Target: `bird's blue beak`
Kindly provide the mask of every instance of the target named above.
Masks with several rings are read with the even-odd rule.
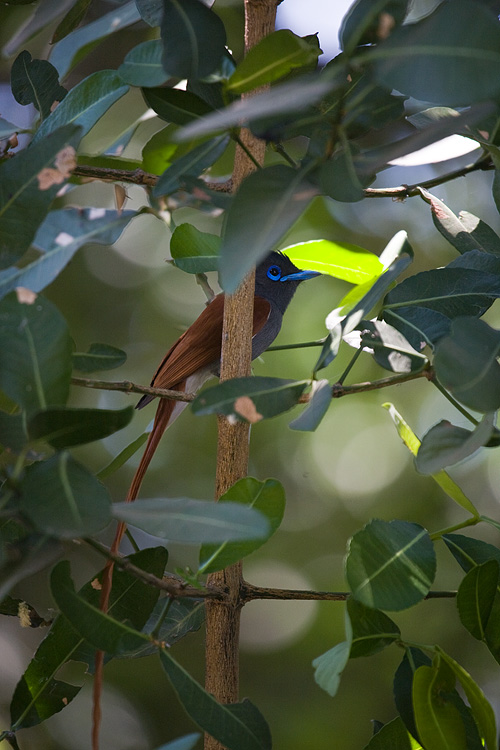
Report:
[[[301,281],[305,280],[321,275],[321,273],[319,272],[308,270],[303,270],[281,277],[279,281],[283,282],[291,280]]]

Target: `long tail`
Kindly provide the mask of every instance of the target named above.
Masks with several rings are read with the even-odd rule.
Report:
[[[131,502],[135,500],[146,472],[165,430],[174,419],[179,411],[178,402],[166,399],[160,399],[154,421],[154,425],[147,442],[146,447],[127,494],[125,502]],[[93,687],[93,714],[92,737],[92,750],[99,750],[99,733],[101,718],[101,699],[104,657],[104,652],[97,650],[95,658],[95,669]],[[111,591],[114,562],[110,559],[106,563],[103,573],[101,587],[100,608],[102,612],[107,613]],[[113,556],[117,554],[127,526],[124,522],[119,522],[110,551]],[[185,381],[176,385],[176,390],[185,390]]]

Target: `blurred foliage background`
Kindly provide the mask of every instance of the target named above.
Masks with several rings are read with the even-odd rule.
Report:
[[[288,430],[289,414],[252,427],[250,474],[259,478],[277,477],[288,493],[285,519],[277,535],[244,563],[245,579],[260,585],[344,591],[343,558],[349,537],[371,518],[404,518],[422,524],[431,531],[462,519],[459,511],[430,478],[418,475],[382,404],[391,400],[420,436],[439,418],[451,416],[457,425],[464,422],[432,384],[422,381],[333,401],[328,414],[314,434]],[[335,700],[314,684],[311,660],[343,638],[344,603],[252,602],[244,610],[242,623],[241,694],[255,701],[270,723],[276,748],[291,750],[359,750],[372,734],[371,719],[387,721],[394,716],[390,684],[401,654],[395,646],[369,659],[350,662]],[[78,351],[85,351],[92,341],[106,342],[126,350],[129,361],[111,377],[147,384],[167,348],[201,311],[205,296],[192,277],[169,265],[169,230],[151,215],[135,219],[114,247],[89,246],[81,251],[46,292],[67,318]],[[352,242],[379,253],[397,230],[406,229],[415,252],[414,271],[447,264],[456,253],[434,229],[428,207],[419,197],[398,203],[384,197],[347,205],[319,197],[283,242],[283,246],[307,239],[322,238]],[[164,713],[175,701],[157,663],[148,658],[125,664],[116,659],[106,670],[102,745],[110,750],[145,750],[193,729],[181,709]],[[142,489],[142,496],[187,496],[209,499],[213,496],[217,422],[212,417],[196,418],[187,409],[160,445]],[[453,599],[422,602],[417,610],[394,615],[406,639],[440,643],[451,655],[459,654],[463,665],[482,686],[496,709],[500,709],[498,678],[491,673],[486,649],[461,628]],[[33,750],[85,749],[89,746],[90,680],[74,664],[64,677],[89,683],[72,705],[40,726],[20,733],[21,746]],[[288,311],[277,345],[319,339],[325,335],[324,318],[349,287],[330,278],[318,278],[301,287]],[[12,617],[0,631],[0,711],[8,717],[8,700],[44,631],[23,631]],[[484,514],[493,514],[500,499],[500,468],[496,454],[483,452],[450,472]],[[500,232],[500,219],[491,198],[491,174],[476,173],[434,190],[455,213],[466,208]],[[350,1],[337,2],[334,15],[329,2],[285,3],[280,8],[279,25],[335,39],[337,26]],[[69,87],[98,68],[118,68],[128,50],[153,32],[138,23],[103,42],[70,74]],[[470,162],[470,155],[449,156],[445,144],[412,166],[394,166],[380,175],[374,187],[420,182]],[[147,110],[137,89],[120,100],[85,138],[83,151],[93,154]],[[77,449],[74,455],[96,471],[143,431],[155,412],[153,406],[138,413],[127,428],[100,443]],[[308,377],[317,356],[316,348],[267,353],[253,365],[255,373],[292,378]],[[240,0],[217,0],[216,9],[224,19],[233,55],[241,59],[243,14]],[[92,181],[72,191],[66,202],[114,208],[114,186]],[[125,394],[73,388],[72,405],[118,408],[132,402]],[[203,674],[203,633],[189,636],[176,647],[176,656],[201,681]],[[23,583],[15,594],[27,598],[43,615],[51,612],[46,572]],[[0,7],[0,47],[5,48],[33,7]],[[11,99],[8,77],[10,59],[0,63],[0,113],[18,123],[28,113]],[[85,549],[72,549],[73,569],[80,584],[102,565],[100,559]],[[450,555],[439,555],[437,589],[456,588],[461,573]],[[164,126],[156,116],[143,122],[123,155],[138,159],[145,137]],[[107,481],[115,500],[122,500],[140,454]],[[218,232],[218,220],[184,208],[175,215],[176,223],[195,220],[199,230]],[[365,354],[348,377],[351,383],[385,376]],[[45,57],[56,21],[27,44],[33,56]],[[196,550],[178,546],[171,549],[170,568],[194,565]],[[127,185],[128,207],[145,205],[143,189]],[[331,365],[327,376],[333,381],[348,363],[347,351]],[[96,18],[112,10],[114,3],[94,0],[89,13]],[[494,326],[500,323],[498,302],[485,317]],[[229,165],[220,163],[217,169],[222,176]],[[102,539],[111,541],[111,530]]]

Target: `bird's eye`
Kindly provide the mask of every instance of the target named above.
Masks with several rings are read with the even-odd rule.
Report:
[[[273,265],[268,268],[267,273],[267,277],[271,280],[276,281],[280,279],[282,274],[281,268],[277,265]]]

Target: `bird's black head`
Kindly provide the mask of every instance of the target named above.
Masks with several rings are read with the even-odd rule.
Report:
[[[300,282],[321,274],[313,271],[301,270],[294,265],[286,255],[278,252],[272,252],[257,266],[256,273],[255,294],[274,304],[284,313]]]

